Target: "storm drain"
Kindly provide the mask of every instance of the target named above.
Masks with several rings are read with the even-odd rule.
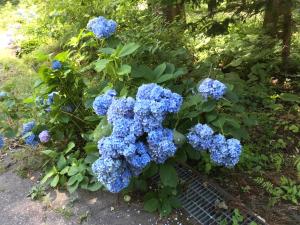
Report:
[[[203,225],[226,225],[232,224],[235,217],[234,209],[227,206],[226,203],[226,198],[220,189],[215,187],[214,185],[208,183],[201,179],[201,177],[196,176],[189,170],[180,166],[176,167],[179,176],[182,181],[186,184],[184,192],[179,196],[183,209],[187,211],[188,214],[198,222]],[[243,218],[243,221],[238,223],[244,225],[265,225],[266,223],[255,215],[247,210],[243,209],[244,210],[238,209]]]

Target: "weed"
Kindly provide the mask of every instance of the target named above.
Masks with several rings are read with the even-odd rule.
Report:
[[[37,186],[33,186],[28,195],[28,197],[29,197],[33,200],[41,200],[43,196],[44,197],[46,195],[45,191],[45,187],[41,185],[35,185]]]

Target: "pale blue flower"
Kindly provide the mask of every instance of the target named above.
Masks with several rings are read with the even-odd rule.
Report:
[[[223,97],[227,90],[227,89],[226,85],[217,80],[209,79],[211,78],[208,78],[204,79],[200,85],[199,84],[198,90],[202,96],[206,99],[209,97],[214,98],[212,99],[218,100]]]
[[[45,130],[43,131],[39,134],[39,139],[41,143],[46,143],[50,141],[51,137],[50,133],[48,132],[50,131]]]
[[[115,33],[117,27],[117,23],[116,22],[112,20],[108,20],[105,18],[101,16],[90,20],[87,25],[87,29],[92,32],[94,33],[97,38],[107,38],[113,35],[113,33]]]

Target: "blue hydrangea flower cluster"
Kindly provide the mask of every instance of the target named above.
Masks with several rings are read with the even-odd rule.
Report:
[[[62,63],[60,61],[56,60],[55,59],[52,63],[52,69],[54,70],[58,70],[62,68]]]
[[[107,38],[111,36],[112,36],[113,33],[115,33],[117,27],[117,23],[116,22],[112,20],[108,20],[105,18],[101,16],[90,20],[87,25],[87,29],[95,34],[96,37],[100,39],[101,38]]]
[[[35,121],[30,121],[30,122],[23,124],[22,135],[24,135],[29,132],[31,132],[33,128],[34,128],[36,124],[35,125]]]
[[[231,138],[226,140],[226,138],[222,135],[219,134],[214,136],[213,141],[213,145],[211,149],[210,148],[211,159],[216,163],[220,165],[222,165],[226,167],[231,167],[235,166],[238,162],[241,154],[242,148],[242,147],[239,140]]]
[[[240,141],[236,139],[230,138],[232,139],[226,139],[223,135],[219,134],[214,134],[214,132],[208,125],[204,124],[198,124],[191,129],[187,136],[188,142],[197,150],[209,150],[211,159],[217,164],[227,167],[231,167],[235,166],[238,162],[241,154],[242,148]]]
[[[48,130],[46,130],[42,131],[39,135],[39,139],[41,143],[46,143],[50,141],[51,137],[51,136]]]
[[[209,97],[214,98],[212,99],[218,100],[222,98],[226,92],[227,88],[226,85],[221,82],[217,80],[209,79],[211,78],[207,78],[202,81],[198,88],[199,93],[206,99]]]
[[[143,132],[149,132],[156,129],[162,128],[162,123],[168,113],[173,113],[178,112],[182,104],[183,99],[180,95],[176,93],[172,93],[170,90],[162,88],[163,87],[153,83],[151,84],[142,85],[138,90],[136,98],[136,102],[134,108],[134,112],[135,116],[134,117],[135,121],[136,121],[142,125]]]
[[[116,95],[117,94],[116,91],[111,89],[112,90],[108,90],[104,95],[97,96],[93,103],[93,108],[97,115],[102,115],[100,116],[106,115],[108,109],[111,104],[113,99]]]
[[[178,112],[182,103],[182,97],[179,95],[161,87],[155,84],[142,85],[139,89],[136,96],[136,100],[130,97],[126,98],[115,98],[116,93],[110,91],[101,96],[97,97],[93,105],[95,112],[99,115],[107,115],[107,121],[113,125],[112,134],[99,140],[98,145],[99,152],[101,156],[92,166],[93,171],[97,176],[99,181],[103,183],[110,192],[119,192],[128,186],[132,176],[138,176],[147,165],[152,161],[159,163],[163,163],[176,152],[176,146],[174,143],[173,131],[169,129],[164,128],[162,123],[168,113],[173,113]]]
[[[25,137],[25,143],[28,145],[34,146],[38,144],[38,142],[37,138],[35,134],[31,133],[36,124],[35,125],[35,121],[30,121],[30,122],[23,124],[23,128],[22,133],[23,136],[29,133],[30,133],[29,135]]]
[[[52,105],[54,101],[55,96],[59,93],[56,92],[51,92],[48,96],[47,103],[48,105]]]
[[[3,148],[5,143],[4,144],[4,139],[2,135],[0,135],[0,149]]]
[[[25,138],[25,143],[28,145],[32,146],[36,146],[38,143],[38,142],[37,138],[35,134],[30,134],[29,136]]]
[[[192,146],[194,148],[197,150],[207,150],[211,148],[212,144],[212,137],[214,132],[208,125],[204,124],[198,124],[194,127],[193,127],[187,136],[189,142]]]

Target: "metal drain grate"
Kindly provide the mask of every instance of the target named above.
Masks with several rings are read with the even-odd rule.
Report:
[[[179,197],[183,207],[196,221],[203,225],[232,224],[232,218],[234,214],[234,210],[229,208],[217,206],[225,201],[224,193],[223,195],[220,190],[208,183],[203,181],[200,177],[194,175],[192,172],[185,168],[178,166],[176,167],[180,179],[184,181],[187,185],[186,189]],[[243,216],[243,222],[238,224],[247,225],[253,224],[262,225],[267,224],[259,218],[249,212],[245,210],[239,210]]]

